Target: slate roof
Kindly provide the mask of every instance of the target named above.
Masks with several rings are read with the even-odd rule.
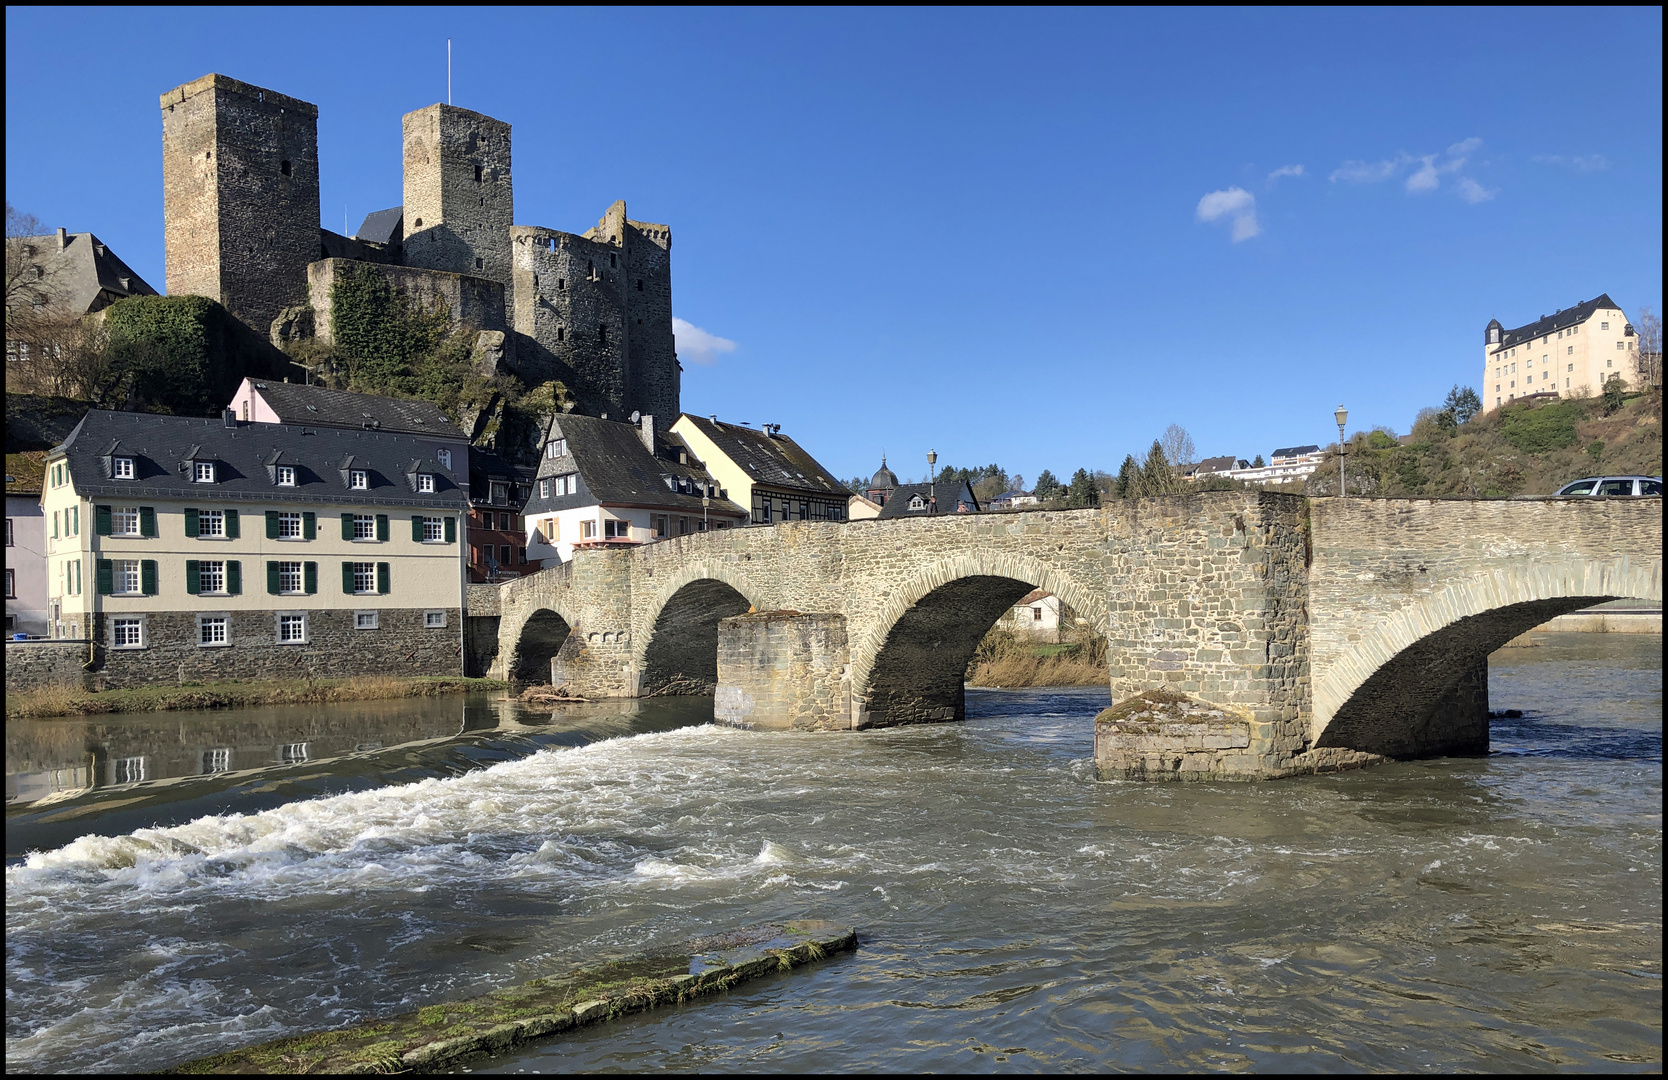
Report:
[[[702,514],[701,487],[706,484],[713,492],[708,513],[745,519],[749,513],[731,500],[717,496],[717,483],[679,437],[667,431],[657,432],[655,454],[643,442],[638,425],[572,414],[563,414],[553,421],[549,439],[567,439],[568,455],[558,458],[542,457],[537,475],[541,479],[572,473],[579,475],[579,492],[544,498],[536,484],[523,512],[530,516],[595,505],[645,507],[683,514]],[[687,465],[678,461],[680,450],[687,458]],[[677,491],[669,480],[680,482]]]
[[[536,468],[511,462],[496,453],[473,448],[469,449],[470,500],[473,505],[519,509],[532,489]],[[509,484],[509,501],[505,503],[491,503],[491,481],[505,482]]]
[[[382,244],[388,244],[396,240],[403,218],[403,206],[397,206],[388,209],[372,212],[365,217],[355,234],[354,239]]]
[[[464,440],[464,433],[434,404],[419,400],[403,400],[336,390],[302,384],[269,381],[253,383],[254,388],[285,424],[363,429],[367,423],[375,423],[379,431],[425,435],[434,438]]]
[[[852,492],[792,439],[778,433],[773,435],[747,427],[684,414],[727,458],[746,473],[754,483],[787,490],[848,499]]]
[[[1315,444],[1304,445],[1277,449],[1272,452],[1271,459],[1294,457],[1310,454],[1316,454],[1320,452],[1319,446]]]
[[[1232,455],[1207,458],[1199,462],[1194,471],[1198,474],[1203,474],[1229,471],[1238,467],[1244,467],[1245,463]]]
[[[1523,344],[1535,338],[1552,334],[1585,321],[1599,309],[1622,310],[1607,294],[1601,294],[1594,299],[1580,303],[1568,309],[1563,309],[1529,324],[1502,332],[1500,345],[1495,351]]]
[[[949,484],[931,485],[925,483],[900,485],[887,500],[877,519],[888,519],[926,516],[930,514],[941,515],[959,513],[958,502],[967,504],[967,513],[981,513],[980,505],[970,486],[964,481],[960,486],[959,496]],[[930,497],[936,493],[936,509],[914,510],[907,509],[913,495],[919,494],[931,506]]]
[[[66,233],[61,251],[57,234],[21,238],[26,262],[46,268],[51,293],[75,313],[82,314],[100,310],[116,300],[133,295],[157,295],[156,291],[130,268],[93,234],[89,233]]]
[[[465,497],[453,473],[439,464],[432,441],[398,433],[238,421],[229,429],[223,420],[95,410],[88,413],[50,457],[67,459],[76,492],[84,497],[169,498],[417,506],[462,510]],[[217,483],[192,483],[185,468],[189,461],[213,461],[217,467]],[[110,462],[115,456],[135,458],[135,480],[114,480]],[[359,468],[369,472],[369,490],[349,489],[348,472]],[[276,485],[277,465],[296,467],[296,487]],[[417,493],[417,472],[434,474],[436,492]]]

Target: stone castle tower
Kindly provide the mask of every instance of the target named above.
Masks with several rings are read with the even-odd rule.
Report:
[[[263,335],[292,331],[296,306],[311,303],[320,341],[329,342],[331,280],[345,261],[375,266],[397,287],[424,301],[445,300],[454,318],[479,330],[504,332],[501,364],[532,385],[555,379],[569,387],[579,412],[625,420],[634,411],[654,416],[657,428],[669,428],[680,413],[680,374],[672,327],[669,226],[628,220],[624,202],[615,202],[595,227],[581,234],[514,224],[510,124],[466,109],[436,103],[402,117],[403,205],[369,215],[356,237],[343,237],[320,226],[316,106],[210,74],[162,96],[168,293],[198,293],[218,300]]]
[[[166,293],[194,294],[212,297],[264,336],[281,309],[306,298],[307,265],[318,257],[320,205],[316,106],[214,73],[162,94]]]

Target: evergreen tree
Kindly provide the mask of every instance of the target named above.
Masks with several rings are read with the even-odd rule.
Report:
[[[1252,463],[1252,467],[1259,468],[1265,467],[1265,461],[1261,454],[1257,454]]]
[[[1049,470],[1045,469],[1039,474],[1032,493],[1041,501],[1045,502],[1058,498],[1064,488]]]
[[[1075,508],[1087,508],[1098,507],[1100,503],[1099,492],[1092,476],[1086,469],[1080,468],[1073,474],[1068,491],[1068,506]]]
[[[1174,492],[1175,478],[1160,441],[1154,440],[1141,470],[1142,489],[1141,494],[1145,496],[1165,495]]]
[[[1464,424],[1482,410],[1482,403],[1476,392],[1469,386],[1463,388],[1455,384],[1446,399],[1444,406],[1458,424]]]
[[[1115,482],[1115,489],[1119,498],[1136,498],[1141,494],[1141,475],[1139,466],[1132,455],[1126,455]]]

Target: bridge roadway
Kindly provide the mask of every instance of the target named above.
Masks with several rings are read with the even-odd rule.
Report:
[[[1487,751],[1487,656],[1515,636],[1560,614],[1613,598],[1661,601],[1661,501],[1588,499],[1490,500],[1315,499],[1270,493],[1216,492],[1119,502],[1100,509],[840,523],[795,523],[692,535],[634,547],[580,550],[572,562],[503,585],[495,675],[537,683],[554,677],[585,697],[719,692],[719,716],[755,725],[850,729],[964,718],[964,671],[980,638],[1011,605],[1035,587],[1054,592],[1108,641],[1108,681],[1114,703],[1160,688],[1186,696],[1187,728],[1107,728],[1095,751],[1104,772],[1154,775],[1267,777],[1398,758]],[[745,714],[788,674],[823,700],[787,706],[784,715]],[[727,683],[720,687],[720,622],[724,620]],[[774,613],[766,627],[747,628],[747,612]]]

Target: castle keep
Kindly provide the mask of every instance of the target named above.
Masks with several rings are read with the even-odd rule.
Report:
[[[493,362],[533,385],[556,379],[568,387],[580,413],[618,418],[640,411],[665,428],[679,415],[680,375],[672,327],[669,226],[628,220],[624,202],[613,203],[596,226],[582,234],[514,224],[511,125],[466,109],[436,103],[402,118],[403,204],[368,215],[353,238],[321,228],[316,106],[214,73],[162,95],[167,292],[210,296],[274,343],[311,333],[324,345],[332,342],[331,288],[346,260],[374,267],[395,287],[423,304],[444,303],[456,325],[489,332]]]

